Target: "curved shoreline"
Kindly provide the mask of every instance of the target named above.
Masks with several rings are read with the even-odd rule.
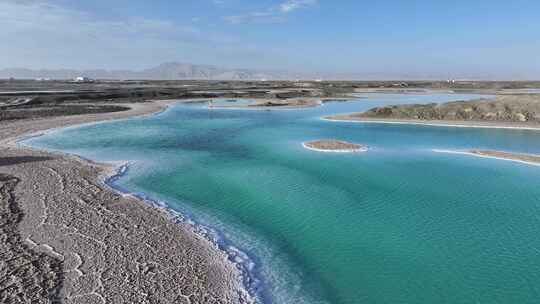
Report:
[[[242,285],[230,291],[236,293],[240,303],[251,303],[258,299],[263,299],[262,282],[257,273],[258,269],[249,255],[238,249],[218,231],[198,223],[186,215],[169,208],[167,204],[154,200],[142,193],[134,193],[115,185],[116,181],[127,173],[129,165],[125,164],[118,166],[108,163],[102,163],[81,157],[75,154],[58,151],[43,150],[33,146],[23,145],[18,142],[31,138],[70,128],[77,128],[87,125],[92,125],[112,121],[137,118],[161,113],[167,110],[171,104],[177,103],[179,101],[169,101],[163,104],[155,102],[143,105],[129,105],[132,110],[116,113],[107,113],[99,115],[83,115],[75,117],[56,117],[52,119],[43,119],[32,122],[33,126],[24,129],[18,134],[11,134],[0,142],[6,144],[4,149],[9,152],[21,151],[17,155],[25,151],[35,152],[41,154],[54,156],[58,159],[73,160],[101,171],[97,182],[101,184],[124,197],[132,197],[155,210],[166,214],[169,222],[176,224],[181,224],[178,231],[184,233],[190,232],[203,238],[217,250],[226,256],[227,260],[238,273],[237,277]],[[224,286],[235,285],[235,281],[223,282]],[[182,224],[190,227],[190,229],[182,228]],[[14,124],[7,123],[8,129]]]
[[[235,265],[242,273],[241,277],[246,291],[255,299],[259,300],[263,303],[269,303],[264,299],[268,297],[264,295],[264,282],[259,273],[259,263],[255,263],[256,258],[246,251],[238,248],[229,240],[228,240],[220,230],[208,226],[197,221],[194,216],[187,212],[183,211],[181,212],[171,208],[167,202],[155,199],[143,192],[138,192],[132,191],[115,183],[128,174],[130,167],[130,163],[126,162],[116,168],[116,172],[106,178],[103,182],[113,190],[123,195],[132,196],[169,215],[169,219],[175,223],[182,223],[191,227],[194,233],[200,235],[213,244],[221,251],[227,254],[229,262]]]
[[[259,264],[254,262],[256,258],[246,251],[238,248],[230,241],[219,230],[201,223],[196,220],[193,215],[178,211],[170,208],[168,203],[163,201],[157,200],[147,195],[143,192],[136,192],[120,186],[116,182],[129,173],[130,162],[103,162],[92,160],[77,154],[65,152],[37,148],[31,145],[24,145],[22,141],[56,132],[111,122],[116,122],[125,120],[136,119],[158,115],[165,112],[177,102],[167,103],[165,107],[158,111],[142,115],[112,120],[92,122],[66,127],[59,127],[28,135],[16,140],[16,144],[35,150],[37,150],[47,153],[57,154],[68,157],[74,157],[90,164],[100,166],[104,166],[110,168],[101,178],[101,182],[112,190],[124,196],[128,196],[133,197],[167,214],[172,222],[185,224],[191,227],[195,233],[203,237],[214,245],[219,250],[228,256],[228,261],[234,265],[241,273],[241,278],[245,289],[252,298],[260,300],[264,303],[269,302],[262,299],[269,298],[264,293],[264,282],[259,272]]]

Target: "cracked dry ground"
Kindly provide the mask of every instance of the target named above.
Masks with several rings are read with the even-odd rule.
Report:
[[[238,272],[210,242],[193,233],[187,225],[172,223],[164,213],[134,198],[120,196],[98,182],[101,169],[76,159],[24,149],[0,148],[0,201],[1,205],[0,252],[0,303],[236,303],[249,302],[249,297],[239,290]]]
[[[1,278],[0,285],[0,303],[50,303],[57,302],[60,288],[63,280],[62,275],[62,260],[31,250],[20,238],[17,229],[23,215],[18,207],[13,192],[19,181],[15,176],[0,174],[0,274]]]

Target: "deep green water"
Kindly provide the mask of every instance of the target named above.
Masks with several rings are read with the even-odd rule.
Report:
[[[348,103],[331,103],[317,109],[280,111],[209,110],[198,105],[176,106],[159,115],[65,130],[29,140],[31,145],[70,152],[98,160],[132,162],[128,174],[116,183],[120,186],[167,202],[172,208],[190,215],[197,221],[221,231],[232,244],[250,254],[256,265],[253,271],[264,280],[259,294],[266,300],[281,303],[323,302],[332,303],[539,303],[540,292],[540,168],[503,161],[457,155],[434,153],[431,149],[460,149],[480,148],[533,153],[540,153],[540,132],[331,122],[319,120],[324,115],[365,110],[376,105],[468,99],[475,96],[438,95],[420,96],[386,95],[370,95],[370,99]],[[319,153],[302,149],[301,142],[322,138],[335,138],[369,145],[372,149],[366,154],[339,154]]]

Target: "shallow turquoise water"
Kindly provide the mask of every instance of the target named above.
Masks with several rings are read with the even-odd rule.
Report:
[[[120,186],[165,201],[173,208],[191,215],[199,222],[216,228],[237,247],[250,254],[257,265],[254,272],[264,280],[259,290],[261,299],[278,303],[537,303],[540,295],[540,169],[536,167],[495,160],[436,153],[431,149],[454,149],[481,148],[533,153],[540,153],[540,133],[529,131],[477,129],[327,122],[318,118],[325,115],[358,111],[385,104],[438,102],[472,98],[476,96],[370,94],[369,99],[346,103],[331,103],[317,109],[273,111],[210,110],[198,105],[177,106],[155,116],[70,129],[29,140],[31,145],[75,153],[97,160],[130,160],[130,172],[116,183]],[[366,154],[332,154],[309,151],[302,148],[301,142],[321,138],[336,138],[369,145],[372,149]]]

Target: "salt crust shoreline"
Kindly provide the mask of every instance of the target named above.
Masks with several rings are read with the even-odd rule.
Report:
[[[249,256],[235,247],[217,231],[194,222],[191,218],[170,209],[165,203],[153,200],[142,193],[132,193],[114,185],[114,182],[127,173],[129,166],[129,162],[100,163],[72,154],[54,151],[43,150],[20,143],[30,138],[68,129],[114,121],[118,121],[155,115],[165,111],[172,105],[180,101],[161,101],[163,102],[153,101],[154,107],[150,106],[148,109],[140,109],[149,105],[129,104],[131,110],[114,114],[94,115],[88,119],[88,115],[81,115],[77,117],[66,117],[68,127],[62,125],[50,127],[45,124],[42,130],[40,125],[38,131],[24,132],[0,140],[7,150],[27,150],[59,156],[68,160],[72,159],[102,169],[97,181],[124,197],[129,197],[143,202],[166,214],[168,219],[173,222],[186,224],[191,227],[191,231],[212,243],[214,248],[227,255],[229,261],[240,272],[238,276],[244,286],[237,286],[235,292],[241,303],[252,303],[259,292],[261,281],[253,274],[256,267]],[[51,119],[41,119],[31,122],[39,125],[40,121],[47,122]],[[225,285],[236,285],[233,281]],[[63,117],[55,118],[61,122]],[[158,102],[159,106],[155,107]]]

